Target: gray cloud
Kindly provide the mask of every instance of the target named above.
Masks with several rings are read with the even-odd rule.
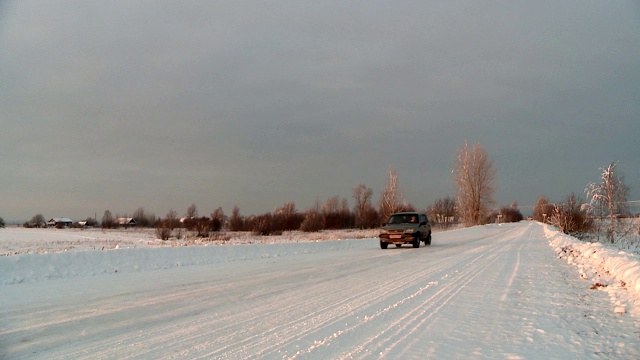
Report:
[[[460,1],[452,2],[188,2],[157,4],[129,1],[91,2],[50,2],[14,1],[0,6],[0,153],[0,217],[20,220],[34,215],[84,217],[105,211],[131,212],[140,205],[162,216],[170,207],[181,211],[194,202],[205,212],[216,207],[239,205],[244,214],[268,211],[289,200],[303,208],[335,194],[347,197],[360,181],[378,190],[384,185],[386,169],[396,167],[405,194],[419,207],[426,207],[435,199],[452,194],[451,169],[456,149],[466,141],[483,144],[499,169],[498,203],[532,204],[540,194],[557,200],[573,191],[580,194],[587,182],[598,180],[598,167],[618,159],[636,199],[640,165],[637,155],[637,136],[640,132],[640,15],[634,4],[573,1],[516,3]]]

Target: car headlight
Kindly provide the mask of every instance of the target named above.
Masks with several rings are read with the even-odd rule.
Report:
[[[415,232],[415,229],[411,228],[407,229],[403,232],[406,234],[411,234]]]
[[[381,229],[380,232],[380,234],[388,234],[389,232],[389,231],[385,229]]]

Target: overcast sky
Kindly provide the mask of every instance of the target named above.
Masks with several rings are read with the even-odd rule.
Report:
[[[182,214],[194,202],[203,216],[221,205],[228,215],[236,204],[244,215],[264,213],[292,200],[301,211],[336,194],[351,200],[352,189],[361,182],[374,189],[376,204],[390,167],[395,169],[406,199],[419,208],[426,208],[439,198],[456,195],[451,175],[457,149],[466,142],[482,144],[498,169],[496,203],[530,205],[541,195],[558,202],[573,192],[583,198],[587,182],[599,180],[599,168],[617,160],[635,201],[640,198],[640,6],[634,1],[195,1],[152,2],[128,1],[0,1],[0,217],[24,222],[38,212],[48,217],[85,218],[109,210],[115,214],[133,213],[138,206],[163,217],[171,208]]]

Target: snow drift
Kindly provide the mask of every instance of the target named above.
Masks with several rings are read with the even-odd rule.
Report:
[[[640,315],[640,260],[636,255],[612,248],[608,248],[600,243],[588,243],[582,242],[570,236],[561,233],[549,226],[545,227],[545,235],[560,258],[565,259],[570,264],[577,266],[581,278],[592,282],[591,289],[601,289],[608,292],[615,307],[616,312],[623,313],[628,311]]]

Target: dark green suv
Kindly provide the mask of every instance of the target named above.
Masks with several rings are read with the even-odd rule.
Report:
[[[387,249],[389,244],[395,244],[398,248],[404,244],[410,244],[415,248],[419,248],[422,240],[426,246],[431,244],[431,229],[429,221],[426,214],[418,212],[402,212],[391,215],[387,221],[382,226],[379,237],[381,249]]]

